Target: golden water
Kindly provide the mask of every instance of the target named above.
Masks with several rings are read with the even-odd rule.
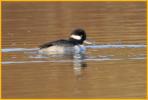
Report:
[[[146,95],[146,23],[146,2],[90,2],[92,3],[84,2],[64,2],[20,2],[2,2],[2,54],[2,97],[5,98],[144,98]],[[63,38],[68,38],[70,32],[77,28],[82,28],[86,30],[88,39],[96,43],[89,48],[88,48],[85,54],[85,59],[79,59],[71,57],[43,57],[38,54],[36,50],[29,50],[32,49],[38,48],[38,45],[45,43],[45,42]],[[122,45],[138,45],[143,47],[128,47],[122,48]],[[121,45],[121,47],[114,47],[110,48],[110,45]],[[107,45],[108,48],[104,48],[102,45]],[[17,51],[18,47],[22,50]]]

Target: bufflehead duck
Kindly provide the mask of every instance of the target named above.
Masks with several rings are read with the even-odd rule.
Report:
[[[85,51],[85,47],[81,44],[84,44],[82,43],[91,44],[91,42],[86,41],[86,32],[82,29],[77,29],[73,31],[70,36],[68,40],[65,40],[63,39],[51,42],[48,42],[42,45],[40,45],[40,49],[39,51],[40,53],[49,55],[52,54],[68,54],[79,53],[83,53]]]

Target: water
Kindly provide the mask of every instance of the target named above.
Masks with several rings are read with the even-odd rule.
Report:
[[[77,3],[63,2],[58,3],[54,2],[45,2],[47,3],[40,2],[36,3],[32,2],[26,2],[22,3],[16,2],[3,2],[2,5],[2,25],[3,23],[2,32],[2,97],[5,98],[144,98],[146,95],[146,15],[145,17],[146,9],[146,3],[142,2],[127,2],[129,3],[111,2],[85,3],[81,2]],[[52,55],[46,56],[38,53],[38,45],[39,45],[48,41],[52,41],[61,38],[67,38],[72,30],[76,28],[84,28],[88,34],[88,39],[94,43],[94,45],[86,45],[87,50],[86,50],[85,54],[65,55]]]
[[[40,49],[38,48],[4,48],[3,50],[2,48],[2,53],[20,53],[24,55],[23,57],[28,60],[29,59],[35,58],[31,61],[30,60],[28,61],[18,61],[16,60],[17,56],[10,57],[13,58],[9,61],[2,61],[2,64],[7,64],[24,63],[31,63],[36,62],[34,63],[49,62],[73,62],[73,59],[69,60],[69,57],[68,60],[64,60],[62,59],[67,57],[67,55],[51,55],[47,56],[40,54],[38,50]],[[121,56],[121,58],[118,58],[119,54],[118,56],[112,55],[99,55],[99,50],[97,49],[106,49],[115,48],[119,49],[124,48],[128,49],[132,48],[132,49],[136,48],[134,49],[146,48],[146,45],[89,45],[85,47],[88,49],[95,49],[93,50],[98,51],[98,55],[97,56],[95,55],[91,55],[93,54],[89,55],[89,57],[85,52],[85,56],[87,55],[87,57],[83,58],[83,60],[87,61],[88,60],[96,61],[113,60],[123,60]],[[146,57],[146,55],[144,54],[136,54],[135,56],[135,54],[131,56],[127,55],[126,54],[128,60],[129,59],[145,59]],[[82,54],[75,54],[70,56],[72,57],[70,58],[75,58],[76,55],[76,58],[78,58],[82,56]],[[54,60],[48,59],[51,57],[56,59]],[[61,58],[61,59],[57,61],[57,58]],[[41,59],[46,58],[43,60]],[[116,59],[113,58],[117,57],[116,58]]]

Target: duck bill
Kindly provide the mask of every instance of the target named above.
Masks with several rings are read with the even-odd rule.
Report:
[[[84,43],[87,44],[92,44],[92,42],[85,40]]]

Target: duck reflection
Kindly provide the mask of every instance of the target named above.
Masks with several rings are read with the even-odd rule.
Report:
[[[87,66],[86,61],[85,63],[85,58],[86,58],[85,54],[81,54],[77,53],[79,54],[74,54],[73,59],[74,57],[73,62],[73,66],[74,74],[77,76],[81,76],[83,72],[84,68],[88,67]]]
[[[39,54],[38,57],[33,57],[36,58],[43,58],[41,59],[53,62],[65,62],[63,63],[67,62],[71,62],[72,63],[73,71],[76,76],[81,76],[83,72],[83,71],[87,66],[86,61],[85,63],[86,55],[83,53],[75,53],[73,54],[62,54],[58,55],[60,54],[56,55],[56,54],[51,55],[47,55]],[[44,58],[46,59],[43,59]]]

